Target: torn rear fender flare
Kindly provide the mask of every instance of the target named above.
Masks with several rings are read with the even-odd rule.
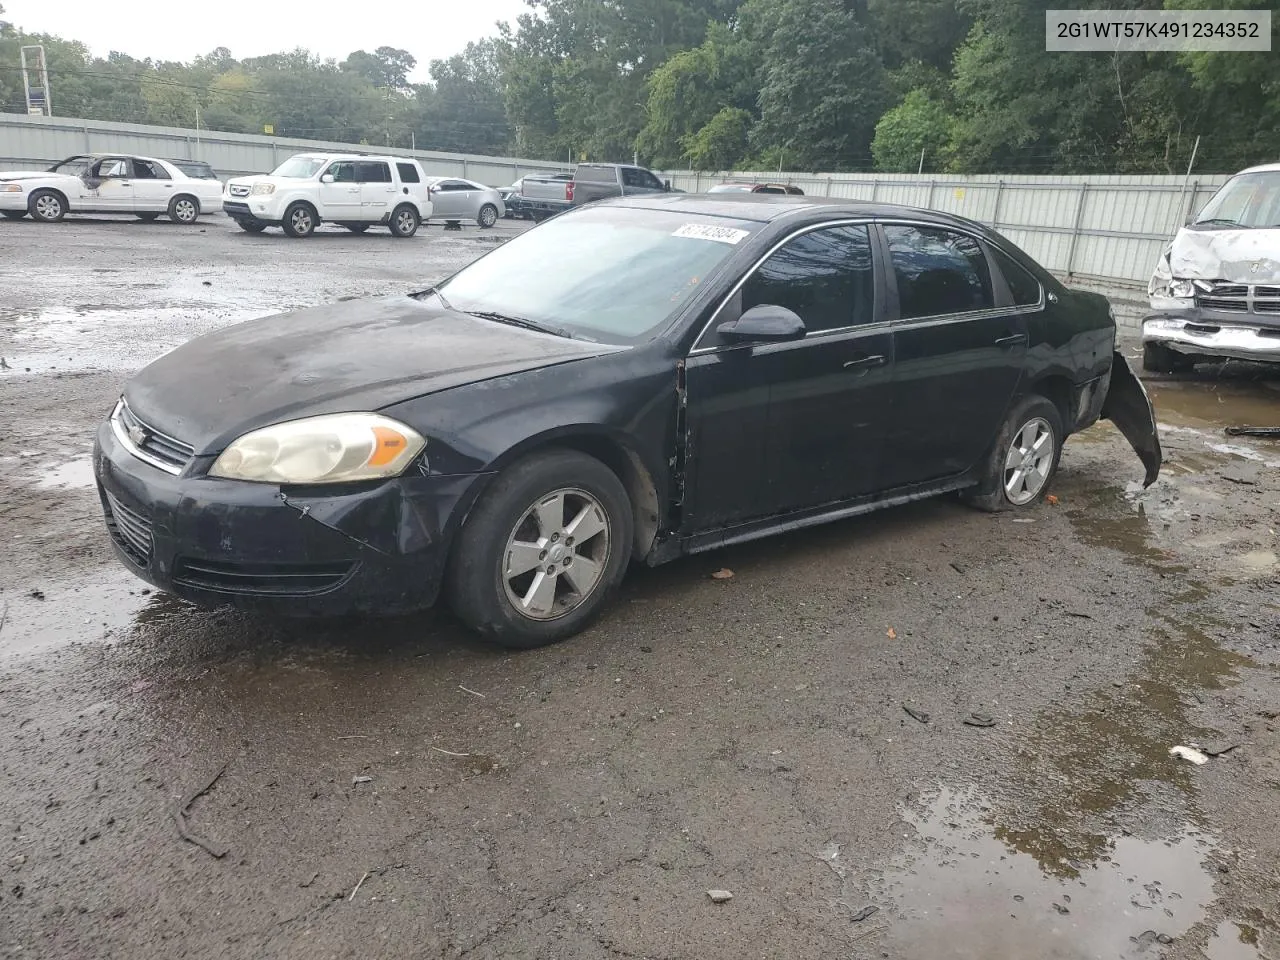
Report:
[[[1153,484],[1158,478],[1162,462],[1162,452],[1154,408],[1142,382],[1134,373],[1126,359],[1119,351],[1115,351],[1109,376],[1106,397],[1102,408],[1101,417],[1112,421],[1129,442],[1146,468],[1144,488]]]

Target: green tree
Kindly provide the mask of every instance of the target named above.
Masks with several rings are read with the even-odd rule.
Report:
[[[871,149],[877,170],[888,172],[912,172],[917,169],[923,151],[926,157],[932,157],[931,165],[935,168],[949,141],[950,118],[944,105],[930,97],[924,90],[917,89],[909,93],[901,104],[885,113],[877,124]]]
[[[749,145],[749,133],[755,118],[748,111],[734,107],[725,107],[715,114],[710,121],[694,133],[682,138],[682,144],[685,155],[694,169],[705,170],[731,170],[746,155]]]
[[[468,43],[463,52],[445,60],[434,60],[430,67],[433,84],[417,87],[413,125],[418,145],[430,149],[494,155],[500,155],[510,151],[512,131],[507,119],[502,87],[501,44],[494,39]]]
[[[371,54],[363,50],[358,50],[351,53],[341,65],[343,70],[357,75],[368,81],[374,88],[407,91],[410,87],[408,76],[417,65],[417,61],[408,51],[388,46],[380,46]]]

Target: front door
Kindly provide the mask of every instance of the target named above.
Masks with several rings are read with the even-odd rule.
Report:
[[[754,270],[712,323],[686,363],[693,486],[690,519],[695,530],[851,499],[874,492],[879,484],[879,457],[889,405],[893,366],[892,335],[880,312],[869,227],[860,223],[800,232]],[[761,303],[785,307],[797,313],[807,326],[803,339],[781,343],[729,345],[717,338],[714,327]]]
[[[134,206],[135,212],[167,212],[170,201],[174,195],[174,183],[169,172],[157,162],[133,157],[131,161],[133,169]]]
[[[88,193],[84,205],[85,209],[107,212],[134,212],[134,189],[130,174],[129,159],[122,157],[107,157],[91,165],[84,178]]]
[[[433,204],[432,219],[462,218],[466,215],[467,185],[459,180],[442,180],[433,185],[431,189],[431,199]]]
[[[333,161],[322,176],[319,192],[320,216],[323,220],[338,222],[355,222],[361,220],[361,187],[356,178],[356,162],[348,160]],[[333,176],[333,182],[323,182],[326,175]]]
[[[893,415],[884,450],[884,486],[893,487],[954,477],[973,467],[986,453],[999,430],[1022,373],[1027,345],[1026,313],[1001,296],[1002,305],[997,305],[990,262],[982,242],[967,233],[930,225],[888,224],[881,226],[891,274],[896,283],[896,312],[899,318],[894,327],[895,379],[893,393]]]

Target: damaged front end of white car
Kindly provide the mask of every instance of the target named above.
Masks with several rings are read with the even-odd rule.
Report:
[[[1248,169],[1230,179],[1209,202],[1193,222],[1182,228],[1161,256],[1148,287],[1150,312],[1143,322],[1144,369],[1168,373],[1190,370],[1197,362],[1231,359],[1280,363],[1280,164]]]

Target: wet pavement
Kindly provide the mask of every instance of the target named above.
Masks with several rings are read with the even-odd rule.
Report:
[[[422,288],[511,234],[430,230],[412,242],[334,232],[307,242],[244,236],[213,220],[195,230],[108,221],[0,225],[0,410],[0,837],[0,958],[300,957],[719,957],[1280,959],[1280,601],[1277,597],[1280,441],[1224,437],[1223,426],[1280,424],[1280,374],[1237,366],[1147,382],[1159,409],[1168,464],[1158,484],[1142,491],[1138,462],[1106,423],[1069,442],[1051,504],[1024,516],[986,516],[941,499],[632,574],[616,607],[591,631],[550,649],[515,655],[478,644],[442,613],[393,621],[292,622],[198,609],[151,591],[111,560],[88,467],[89,437],[129,372],[182,339],[246,317],[335,298]],[[1202,766],[1169,753],[1177,745],[1203,752]]]

